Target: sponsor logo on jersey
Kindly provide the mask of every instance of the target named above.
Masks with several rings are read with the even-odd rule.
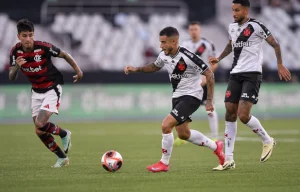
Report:
[[[184,78],[189,78],[190,76],[186,73],[182,73],[184,74],[172,74],[171,77],[173,79],[178,79],[176,80]]]
[[[17,50],[17,53],[23,54],[24,52],[20,50]]]
[[[22,67],[22,70],[26,72],[38,72],[42,70],[42,67],[40,66],[38,67],[27,67],[29,68]]]
[[[233,43],[233,47],[236,48],[246,47],[250,47],[252,44],[252,42],[248,42],[250,41],[246,42],[237,42]]]
[[[185,51],[183,52],[192,58],[195,56],[191,53],[185,50]]]

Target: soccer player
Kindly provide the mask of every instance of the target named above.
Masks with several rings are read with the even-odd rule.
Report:
[[[287,81],[291,80],[291,75],[288,69],[283,65],[282,60],[280,46],[269,30],[260,22],[249,17],[248,15],[250,4],[249,0],[233,0],[232,8],[233,16],[235,22],[229,25],[229,41],[224,50],[218,58],[210,58],[210,63],[215,64],[219,62],[233,51],[233,62],[230,74],[227,90],[225,94],[225,99],[226,113],[225,118],[226,122],[225,135],[225,163],[214,168],[214,170],[223,170],[235,168],[235,162],[233,158],[234,147],[237,130],[237,117],[256,134],[261,138],[263,144],[262,153],[260,158],[260,162],[266,162],[270,157],[276,141],[271,137],[269,135],[261,124],[259,120],[250,113],[252,106],[258,102],[258,95],[262,78],[262,67],[263,57],[262,44],[264,39],[274,48],[277,59],[278,73],[281,81],[283,79]]]
[[[201,57],[201,59],[208,63],[210,57],[215,57],[215,48],[213,43],[202,37],[201,36],[201,27],[199,22],[195,21],[194,21],[189,24],[189,26],[188,30],[190,37],[190,39],[183,42],[181,45],[186,48],[193,52],[197,55]],[[214,112],[208,112],[208,119],[211,132],[211,137],[213,140],[217,140],[218,136],[218,116],[216,112],[216,110],[212,111]],[[206,76],[202,75],[202,80],[201,85],[203,89],[204,90],[202,99],[201,104],[205,104],[206,103],[207,95]],[[174,142],[174,144],[179,145],[187,142],[184,142],[177,137]],[[217,64],[212,66],[211,65],[209,66],[214,73],[218,66]]]
[[[215,142],[198,131],[189,129],[189,124],[191,121],[191,115],[200,107],[203,91],[200,85],[201,81],[201,74],[206,76],[208,93],[207,97],[206,110],[212,112],[214,109],[213,101],[214,87],[214,74],[210,69],[197,55],[183,47],[178,46],[179,34],[176,28],[170,27],[166,27],[160,31],[160,46],[162,50],[155,62],[142,67],[125,66],[124,70],[125,74],[138,72],[149,73],[158,71],[165,66],[168,71],[173,90],[172,101],[172,110],[162,122],[162,158],[158,163],[148,166],[147,169],[152,172],[168,171],[174,140],[173,131],[174,126],[180,139],[186,140],[196,145],[210,148],[218,156],[220,164],[224,164],[223,141],[217,141]]]
[[[83,74],[76,62],[70,55],[51,44],[46,42],[36,41],[34,39],[34,26],[32,22],[26,19],[18,20],[17,27],[18,34],[17,35],[20,42],[15,45],[10,52],[9,80],[16,80],[19,69],[23,74],[27,76],[32,85],[32,100],[31,107],[33,120],[36,134],[49,150],[53,152],[57,155],[58,159],[56,163],[52,167],[56,168],[69,165],[69,160],[67,155],[71,146],[71,131],[63,129],[54,123],[48,121],[52,114],[54,113],[58,114],[62,92],[63,76],[52,63],[51,57],[57,57],[64,58],[73,68],[77,73],[74,77],[74,82],[78,81],[82,78]],[[61,137],[64,151],[59,147],[52,135],[58,135]]]

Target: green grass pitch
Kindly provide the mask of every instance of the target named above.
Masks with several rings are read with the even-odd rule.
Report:
[[[236,169],[223,172],[213,172],[212,168],[218,165],[217,159],[208,148],[200,147],[190,144],[183,145],[174,147],[169,172],[165,173],[151,173],[146,170],[147,165],[157,162],[161,156],[161,135],[160,122],[127,122],[59,124],[64,128],[72,130],[72,142],[73,146],[70,152],[70,166],[59,169],[50,168],[56,161],[55,155],[49,152],[34,133],[33,124],[0,125],[0,192],[52,192],[56,191],[65,192],[85,191],[90,192],[99,191],[107,192],[112,191],[125,192],[156,192],[160,191],[169,192],[199,191],[212,192],[251,192],[258,191],[287,192],[300,192],[300,152],[299,148],[300,140],[300,120],[266,120],[261,123],[266,129],[277,141],[272,157],[265,163],[259,163],[262,145],[257,136],[249,130],[246,126],[239,124],[238,129],[238,141],[236,142],[235,153]],[[101,165],[101,157],[104,152],[111,149],[115,149],[123,155],[124,162],[123,167],[118,172],[112,173],[106,172]],[[204,133],[209,133],[207,121],[196,121],[191,124],[191,128],[199,130]],[[220,122],[220,134],[223,135],[224,121]],[[60,138],[56,137],[57,142],[61,143]]]

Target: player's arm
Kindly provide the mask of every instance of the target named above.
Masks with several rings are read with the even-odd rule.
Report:
[[[291,80],[291,74],[289,70],[283,65],[281,51],[280,45],[277,40],[272,36],[274,35],[270,35],[270,36],[266,38],[266,40],[274,49],[277,60],[278,69],[278,73],[281,81],[283,79],[287,81]]]
[[[209,63],[212,65],[214,65],[218,63],[224,58],[229,55],[232,51],[232,42],[230,39],[228,43],[226,46],[223,51],[218,58],[214,57],[209,58]]]
[[[13,66],[9,67],[9,80],[11,81],[16,80],[18,76],[18,72],[20,68],[17,64],[16,66]]]
[[[14,52],[14,48],[11,52],[10,56],[10,60],[9,75],[9,80],[11,81],[16,80],[18,76],[18,72],[21,66],[25,63],[26,63],[26,60],[22,57],[21,56],[17,57],[17,58],[16,60],[16,56]]]
[[[150,73],[155,72],[160,70],[161,68],[157,66],[153,63],[146,65],[142,67],[136,67],[130,66],[130,65],[125,67],[124,70],[124,71],[126,75],[130,73],[135,73],[139,72],[146,73]]]
[[[75,60],[71,55],[64,51],[60,51],[59,55],[57,56],[60,58],[62,58],[66,60],[74,70],[76,73],[75,77],[74,75],[73,78],[75,79],[74,82],[76,82],[80,80],[83,76],[83,73]]]
[[[206,111],[213,111],[214,109],[213,105],[214,89],[215,80],[214,78],[214,74],[210,68],[208,68],[201,74],[204,75],[206,78],[207,94],[207,100]]]
[[[136,67],[130,66],[130,65],[125,67],[124,70],[124,72],[127,76],[130,73],[142,72],[143,73],[150,73],[158,71],[164,66],[164,63],[160,56],[160,53],[159,55],[154,63],[149,64],[142,67]]]

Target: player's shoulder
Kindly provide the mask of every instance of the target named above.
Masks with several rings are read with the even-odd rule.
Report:
[[[237,22],[233,22],[229,24],[229,28],[237,27],[238,25],[238,23]]]
[[[183,46],[180,46],[179,51],[180,54],[181,52],[181,56],[182,55],[186,57],[187,57],[192,60],[196,57],[198,56],[187,48]]]
[[[206,44],[213,45],[213,42],[212,41],[207,39],[208,38],[201,37],[201,41]]]
[[[34,40],[34,45],[37,46],[41,47],[44,48],[42,47],[47,48],[52,48],[52,44],[50,43],[49,42],[36,40],[35,42]]]
[[[252,18],[251,19],[250,17],[249,22],[253,27],[254,25],[254,28],[265,28],[265,25],[260,21],[256,19]]]
[[[17,51],[19,48],[20,50],[22,45],[21,42],[16,43],[12,48],[11,47],[10,55]]]

